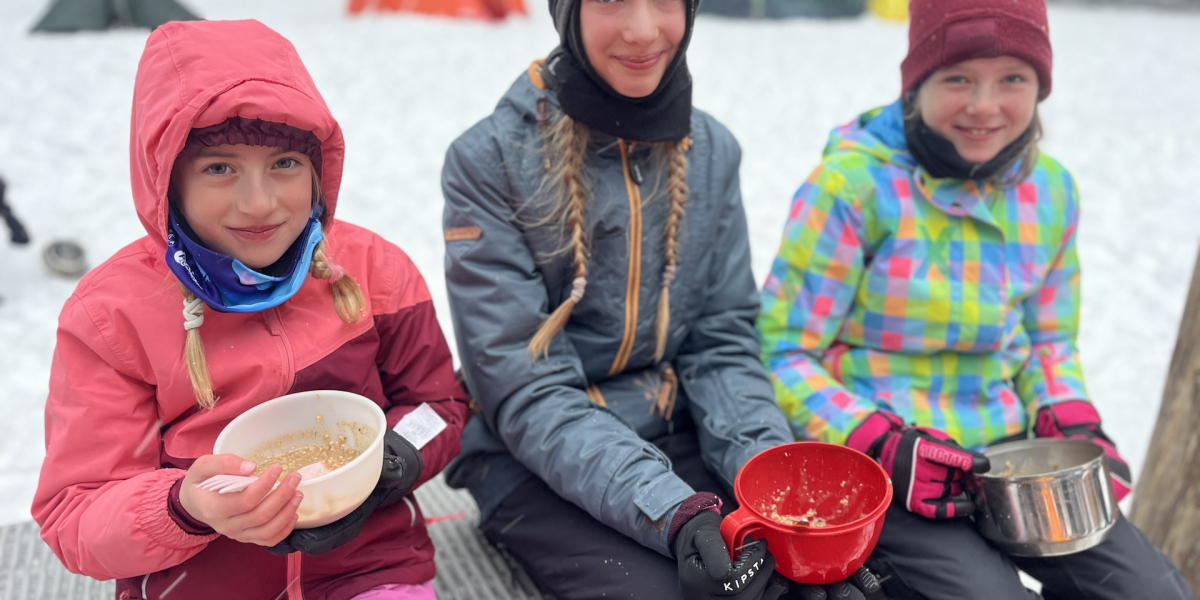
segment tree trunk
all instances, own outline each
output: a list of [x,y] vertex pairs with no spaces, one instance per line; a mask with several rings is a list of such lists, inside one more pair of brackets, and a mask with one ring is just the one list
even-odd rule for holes
[[1200,590],[1200,258],[1192,276],[1186,304],[1179,331],[1149,452],[1137,485],[1130,520],[1142,530],[1154,544],[1178,565],[1193,590]]

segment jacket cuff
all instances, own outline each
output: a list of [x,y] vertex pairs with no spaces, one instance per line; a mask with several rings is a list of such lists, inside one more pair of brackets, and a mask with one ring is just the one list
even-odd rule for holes
[[668,547],[673,547],[677,535],[684,525],[696,515],[707,510],[719,514],[722,503],[721,499],[713,493],[707,492],[698,492],[684,500],[672,518],[667,537]]
[[193,536],[206,536],[213,535],[217,532],[207,524],[192,517],[181,504],[180,494],[183,478],[179,478],[171,487],[168,496],[168,513],[176,525],[186,533]]
[[169,500],[170,490],[178,480],[182,480],[185,473],[181,470],[167,469],[159,469],[137,496],[134,521],[151,541],[176,550],[187,550],[204,545],[217,537],[216,533],[203,536],[187,534],[170,515]]

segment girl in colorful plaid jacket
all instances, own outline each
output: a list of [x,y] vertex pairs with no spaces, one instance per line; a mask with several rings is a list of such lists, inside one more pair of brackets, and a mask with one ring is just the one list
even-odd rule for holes
[[875,457],[893,477],[896,499],[869,567],[884,577],[889,598],[1001,599],[1037,597],[1020,583],[1014,564],[1042,581],[1045,598],[1192,598],[1177,569],[1122,518],[1101,545],[1071,556],[1035,559],[1008,556],[986,543],[966,518],[974,509],[962,486],[969,473],[987,471],[989,462],[977,450],[994,443],[1026,436],[1084,438],[1105,448],[1118,498],[1129,493],[1130,470],[1100,426],[1100,417],[1088,398],[1075,342],[1078,324],[1080,271],[1075,243],[1079,206],[1074,178],[1056,161],[1036,149],[1041,130],[1036,105],[1051,92],[1051,55],[1044,0],[928,0],[911,4],[910,50],[902,65],[903,97],[833,131],[822,162],[794,198],[781,247],[766,281],[758,329],[778,400],[798,438],[845,444]]

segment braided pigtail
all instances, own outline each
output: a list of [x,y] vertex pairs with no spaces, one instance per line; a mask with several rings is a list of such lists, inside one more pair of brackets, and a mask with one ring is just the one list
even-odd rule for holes
[[566,196],[565,223],[570,233],[570,249],[573,254],[575,277],[570,296],[552,312],[537,330],[527,347],[528,354],[535,359],[548,356],[548,348],[553,338],[563,329],[574,307],[581,299],[585,291],[589,254],[585,231],[586,217],[586,193],[583,175],[583,162],[589,139],[588,127],[563,115],[555,127],[550,137],[554,155],[562,157],[561,170],[557,175]]
[[[331,291],[334,301],[335,310],[342,321],[348,324],[357,322],[362,316],[366,306],[365,298],[361,288],[352,276],[348,275],[341,266],[328,260],[328,238],[321,240],[314,248],[311,259],[309,273],[316,279],[331,280]],[[319,176],[314,173],[312,183],[313,202],[315,206],[326,207],[326,203]]]
[[362,316],[366,302],[361,289],[353,277],[346,273],[340,265],[328,262],[327,253],[327,241],[323,239],[314,247],[309,274],[318,279],[327,279],[331,281],[331,289],[337,314],[346,323],[356,323]]
[[189,376],[197,402],[202,408],[211,409],[215,406],[216,400],[213,392],[211,379],[198,327],[203,323],[204,302],[180,283],[180,288],[184,297],[183,303],[184,327],[186,332],[185,345],[185,359]]
[[669,208],[665,228],[665,264],[662,279],[662,288],[657,307],[656,322],[656,338],[655,361],[661,361],[665,353],[670,323],[670,287],[676,275],[679,247],[679,229],[683,216],[688,193],[686,177],[687,173],[687,153],[690,143],[689,138],[684,138],[668,150],[668,190]]

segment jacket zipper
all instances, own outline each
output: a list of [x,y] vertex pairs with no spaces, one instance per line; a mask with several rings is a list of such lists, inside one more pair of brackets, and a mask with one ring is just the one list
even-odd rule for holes
[[613,376],[624,371],[629,361],[633,346],[637,328],[641,257],[642,219],[640,187],[636,184],[631,173],[629,154],[637,144],[631,143],[628,147],[623,139],[618,139],[624,175],[630,202],[630,220],[629,233],[630,239],[628,276],[625,303],[625,325],[622,341],[608,375]]
[[285,391],[290,390],[294,383],[295,371],[295,358],[283,322],[278,306],[265,313],[268,324],[269,331],[279,338],[282,357],[284,363],[281,372],[281,389]]

